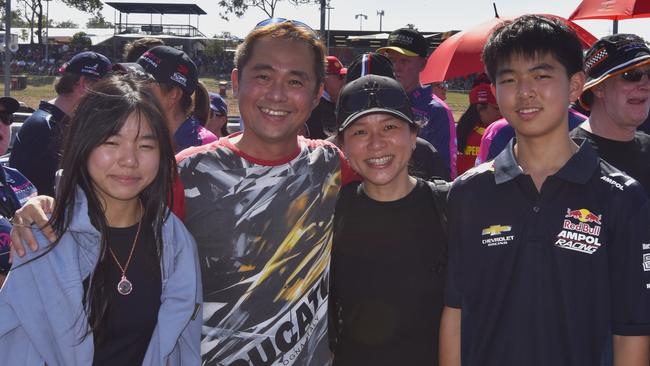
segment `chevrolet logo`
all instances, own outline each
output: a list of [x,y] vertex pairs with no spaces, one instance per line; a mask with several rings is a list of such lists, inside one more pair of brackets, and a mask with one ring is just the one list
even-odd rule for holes
[[493,225],[489,227],[482,230],[482,235],[484,236],[489,234],[491,236],[495,236],[500,234],[504,232],[508,232],[511,231],[511,226],[497,225]]

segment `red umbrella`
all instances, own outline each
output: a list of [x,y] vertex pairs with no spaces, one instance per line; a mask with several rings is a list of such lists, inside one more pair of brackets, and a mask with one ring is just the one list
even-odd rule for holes
[[[511,18],[502,18],[496,17],[471,29],[460,32],[443,41],[429,57],[426,66],[420,74],[420,80],[422,84],[438,82],[485,71],[481,59],[481,54],[484,46],[493,29],[502,22]],[[553,17],[564,21],[577,33],[585,48],[590,47],[597,39],[590,33],[576,24],[559,16],[544,14],[544,16]]]
[[569,18],[572,20],[597,19],[609,19],[614,20],[614,33],[618,33],[618,20],[638,18],[650,17],[650,1],[646,0],[611,0],[607,1],[599,0],[583,0],[574,11]]

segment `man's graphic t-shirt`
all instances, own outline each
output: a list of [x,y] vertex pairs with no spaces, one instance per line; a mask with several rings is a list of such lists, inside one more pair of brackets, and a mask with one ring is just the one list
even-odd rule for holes
[[286,161],[261,161],[246,155],[225,138],[215,143],[186,150],[179,157],[180,176],[184,187],[186,219],[185,223],[197,242],[204,289],[204,323],[201,348],[204,365],[286,365],[317,366],[328,365],[330,361],[326,330],[327,320],[328,270],[331,247],[333,214],[337,196],[341,186],[341,153],[333,144],[299,138],[299,150]]

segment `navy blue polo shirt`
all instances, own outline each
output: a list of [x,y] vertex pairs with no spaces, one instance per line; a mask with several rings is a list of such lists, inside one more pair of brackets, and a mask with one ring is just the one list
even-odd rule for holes
[[581,142],[579,151],[555,174],[547,178],[539,193],[530,177],[524,174],[514,158],[512,141],[496,159],[469,170],[454,182],[449,195],[450,252],[445,305],[462,309],[461,328],[461,345],[462,365],[599,365],[611,334],[626,335],[650,335],[650,205],[644,191],[637,182],[599,158],[590,144]]
[[54,196],[55,173],[59,167],[61,144],[62,146],[65,113],[54,105],[45,101],[41,101],[39,109],[26,119],[16,137],[10,156],[9,165],[13,168],[17,169],[35,185],[39,193],[43,195]]

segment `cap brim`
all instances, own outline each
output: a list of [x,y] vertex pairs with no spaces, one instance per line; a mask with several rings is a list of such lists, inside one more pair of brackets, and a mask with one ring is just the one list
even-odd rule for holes
[[355,113],[354,113],[347,117],[345,121],[338,127],[338,131],[342,132],[353,123],[359,119],[370,114],[378,113],[382,113],[389,114],[401,119],[410,124],[417,125],[412,119],[401,112],[396,110],[378,107],[368,109]]
[[608,70],[601,76],[598,78],[592,79],[588,79],[585,84],[583,88],[583,92],[602,82],[607,79],[625,72],[640,66],[650,63],[650,55],[646,55],[634,59],[626,63],[619,65]]
[[376,50],[376,52],[380,53],[384,52],[388,50],[392,50],[406,56],[411,56],[411,57],[415,56],[419,56],[418,54],[412,51],[403,48],[392,46],[388,46],[390,47],[383,47]]
[[18,101],[15,99],[11,97],[0,97],[0,105],[2,105],[5,107],[5,111],[9,113],[14,113],[18,110],[20,106]]
[[580,104],[588,110],[592,106],[588,106],[586,102],[582,99],[586,92],[590,91],[590,89],[606,80],[626,72],[630,70],[650,63],[650,55],[645,55],[645,56],[635,59],[630,62],[615,67],[609,70],[600,77],[598,78],[588,80],[583,87],[583,91],[579,99]]

